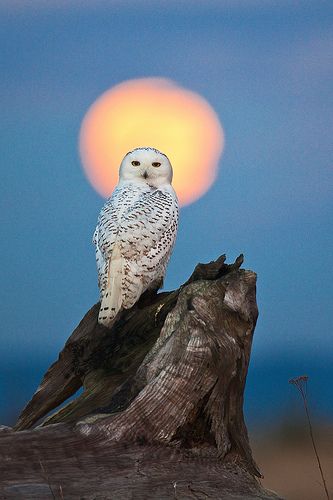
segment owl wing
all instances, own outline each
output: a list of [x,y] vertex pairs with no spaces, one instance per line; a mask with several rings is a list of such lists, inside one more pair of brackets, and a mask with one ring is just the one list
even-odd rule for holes
[[132,307],[144,291],[150,288],[159,288],[164,277],[167,265],[176,237],[178,221],[178,202],[175,194],[158,189],[141,197],[122,218],[122,222],[119,234],[119,239],[121,247],[121,252],[124,258],[122,285],[123,295],[123,307],[128,308]]
[[107,201],[100,212],[96,228],[93,237],[93,241],[96,251],[96,259],[98,274],[98,284],[101,296],[102,296],[106,287],[108,271],[109,260],[115,245],[121,221],[121,216],[123,200],[126,197],[127,193],[122,190],[116,189],[111,197]]
[[145,190],[122,187],[115,192],[102,209],[98,222],[94,237],[99,278],[99,284],[102,300],[99,321],[107,325],[121,307],[128,308],[134,304],[145,290],[164,277],[166,265],[169,259],[177,231],[178,215],[178,203],[175,193],[165,190]]

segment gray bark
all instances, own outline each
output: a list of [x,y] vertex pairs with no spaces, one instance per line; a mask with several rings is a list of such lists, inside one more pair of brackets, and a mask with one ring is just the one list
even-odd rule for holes
[[[227,265],[223,256],[212,263],[198,265],[189,280],[175,292],[145,295],[133,309],[123,312],[110,330],[97,324],[99,303],[92,307],[68,340],[58,359],[48,370],[35,394],[22,412],[14,431],[6,429],[0,434],[0,453],[3,457],[0,467],[1,486],[4,498],[84,498],[88,499],[173,498],[279,498],[263,489],[256,478],[261,475],[252,456],[243,414],[243,397],[253,335],[257,317],[255,273],[240,268],[243,260],[241,255],[233,265]],[[26,431],[73,394],[82,385],[85,391],[77,398],[45,419],[39,428]]]

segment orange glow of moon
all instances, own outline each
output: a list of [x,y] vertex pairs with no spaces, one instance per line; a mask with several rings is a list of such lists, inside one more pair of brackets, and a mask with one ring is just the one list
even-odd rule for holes
[[224,140],[222,127],[212,107],[198,94],[180,87],[170,80],[158,78],[149,78],[126,81],[103,93],[90,107],[83,120],[80,133],[80,152],[85,172],[93,187],[102,195],[106,197],[110,195],[118,181],[118,171],[121,161],[127,152],[137,147],[153,147],[165,153],[170,159],[174,172],[173,185],[181,205],[189,204],[204,194],[215,180],[219,158],[222,152]]

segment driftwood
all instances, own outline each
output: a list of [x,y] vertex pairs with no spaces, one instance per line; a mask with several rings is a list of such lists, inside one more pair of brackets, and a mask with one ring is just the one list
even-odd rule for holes
[[[97,323],[99,303],[92,307],[70,337],[56,362],[50,367],[33,397],[22,412],[14,430],[4,428],[0,434],[0,481],[3,498],[159,499],[176,498],[279,498],[262,489],[256,478],[261,476],[252,456],[243,415],[243,396],[257,311],[255,290],[256,276],[252,271],[240,269],[243,259],[241,255],[231,266],[226,264],[224,255],[212,263],[198,265],[189,280],[176,291],[157,294],[145,294],[134,308],[124,312],[110,330]],[[84,390],[78,397],[45,419],[37,429],[28,430],[77,391],[82,385]]]

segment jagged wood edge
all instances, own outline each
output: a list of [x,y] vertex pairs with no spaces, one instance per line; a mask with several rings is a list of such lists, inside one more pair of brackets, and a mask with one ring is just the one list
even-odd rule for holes
[[[161,479],[165,488],[177,469],[177,476],[182,478],[181,483],[185,483],[194,476],[200,489],[200,494],[204,494],[208,498],[220,498],[219,492],[228,494],[233,491],[239,495],[245,494],[244,498],[278,498],[273,494],[263,491],[258,484],[254,482],[245,487],[246,479],[244,475],[246,470],[255,473],[247,466],[239,468],[230,456],[231,467],[222,463],[212,456],[204,458],[200,453],[198,462],[195,456],[195,450],[188,450],[181,448],[168,451],[168,447],[145,444],[140,446],[132,442],[128,444],[124,439],[118,443],[108,439],[104,432],[99,440],[94,436],[83,439],[80,427],[78,432],[71,431],[67,424],[59,424],[55,426],[49,426],[42,429],[17,434],[9,432],[7,440],[0,439],[0,455],[4,453],[8,459],[9,455],[6,451],[10,449],[11,461],[8,465],[5,460],[3,469],[4,477],[9,480],[8,484],[15,484],[16,473],[17,467],[21,467],[21,451],[28,446],[29,454],[33,451],[33,456],[39,455],[46,468],[51,467],[47,481],[53,488],[60,472],[66,493],[73,483],[73,473],[79,475],[77,481],[80,477],[80,493],[98,493],[102,491],[93,480],[97,472],[97,463],[99,472],[102,465],[106,467],[107,474],[100,483],[103,488],[109,478],[110,484],[108,489],[120,486],[117,476],[119,469],[119,459],[122,463],[122,473],[137,484],[143,477],[146,485],[146,472],[151,479],[148,484],[148,490],[145,490],[145,495],[151,494],[151,480],[156,476],[157,468],[162,475],[158,482],[161,488]],[[77,361],[75,366],[74,375],[83,379],[85,383],[89,383],[89,370],[91,366],[91,360],[84,356],[86,347],[87,330],[95,331],[90,327],[98,310],[98,303],[87,313],[88,321],[80,324],[81,328],[77,328],[65,346],[72,341],[78,350],[71,349],[71,358]],[[232,265],[223,265],[224,256],[216,261],[207,265],[203,264],[198,265],[191,277],[180,289],[173,293],[177,293],[176,301],[179,293],[185,289],[188,284],[198,280],[217,279],[238,269],[242,262],[242,256]],[[17,476],[22,483],[22,473],[25,479],[28,478],[31,490],[33,477],[38,479],[39,475],[35,465],[35,461],[31,461],[32,468],[31,472],[27,471],[27,461],[24,469]],[[252,335],[248,335],[245,356],[242,360],[243,365],[241,387],[245,381]],[[191,480],[188,484],[188,492],[185,497],[196,498],[198,490],[190,488]],[[87,478],[83,486],[82,477],[82,465],[88,463],[87,459],[91,462],[84,474]],[[140,463],[140,466],[135,465],[134,477],[126,468],[128,463]],[[156,297],[156,303],[149,301],[151,306],[155,305],[161,299],[167,298],[170,294],[161,294]],[[189,462],[189,475],[180,470],[180,465]],[[154,457],[152,463],[153,469],[149,472],[145,465],[150,457]],[[166,460],[172,459],[170,463],[176,465],[173,473],[166,466]],[[208,471],[214,471],[212,478],[213,482],[209,484],[206,479]],[[236,489],[232,482],[232,477],[239,474]],[[92,358],[98,366],[99,360],[96,351]],[[71,374],[64,371],[62,377],[69,379]],[[62,449],[66,439],[68,434],[68,448]],[[58,475],[53,474],[54,466],[57,462]],[[253,273],[242,270],[240,276],[247,273],[253,277]],[[75,458],[74,462],[79,466],[78,471],[72,466],[73,460]],[[81,337],[84,341],[83,346],[76,343]],[[242,396],[237,402],[242,411]],[[203,465],[202,478],[197,477]],[[242,432],[244,430],[235,428],[233,433]],[[109,459],[115,461],[114,465],[108,464]],[[142,304],[138,307],[147,308],[146,304]],[[20,435],[27,444],[21,443]],[[220,484],[219,480],[221,476],[225,479]],[[92,476],[88,477],[88,471],[92,471]],[[137,314],[138,310],[133,310],[132,314]],[[12,470],[10,478],[8,474],[10,468]],[[253,333],[254,325],[252,325],[251,333]],[[247,438],[246,427],[244,436]],[[76,488],[74,494],[79,494]],[[205,275],[205,266],[207,266],[207,271]],[[135,492],[139,491],[135,485]],[[154,494],[148,498],[155,498]],[[136,454],[138,459],[133,460]],[[229,276],[225,283],[229,282]],[[255,304],[255,292],[254,294],[254,306]],[[89,333],[88,335],[88,347],[89,345]],[[53,438],[54,444],[50,444]],[[162,461],[158,462],[160,456]],[[239,413],[236,407],[235,412]],[[35,486],[40,487],[40,483]],[[67,458],[69,463],[65,462]]]
[[121,408],[117,407],[119,400],[113,394],[110,404],[105,410],[108,415],[101,419],[93,419],[93,425],[81,424],[81,431],[88,435],[94,435],[106,439],[145,443],[161,442],[183,448],[200,449],[201,455],[211,444],[210,454],[216,450],[221,458],[243,463],[254,475],[261,475],[253,459],[243,415],[243,396],[251,348],[252,337],[257,317],[255,294],[256,274],[250,271],[236,270],[217,280],[192,283],[182,289],[175,307],[169,314],[159,338],[135,375],[138,397],[128,398],[128,389],[133,381],[123,388],[126,404]]
[[[207,264],[198,264],[187,282],[176,291],[163,293],[152,297],[143,296],[138,305],[130,310],[124,311],[119,319],[110,330],[98,324],[97,320],[100,303],[96,304],[88,311],[67,341],[56,362],[52,364],[45,374],[37,390],[22,412],[14,430],[23,430],[31,427],[48,413],[60,405],[71,396],[83,385],[85,389],[84,393],[48,419],[45,423],[55,423],[61,421],[73,422],[88,414],[86,404],[88,399],[90,404],[91,412],[108,404],[113,390],[134,374],[147,353],[158,337],[167,315],[176,303],[179,292],[190,283],[200,280],[214,280],[240,267],[243,261],[243,255],[239,256],[233,264],[225,264],[225,255],[221,255],[218,259]],[[103,378],[103,383],[100,391],[96,392],[96,384],[100,384]],[[82,403],[82,412],[77,411]]]

